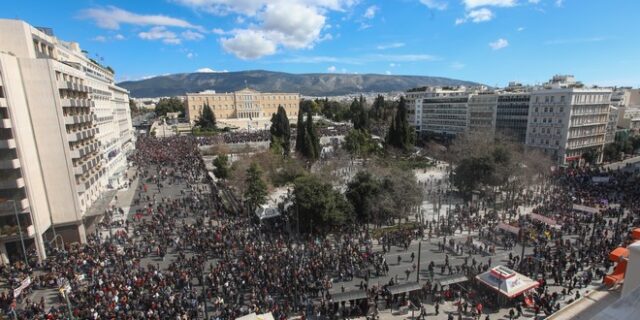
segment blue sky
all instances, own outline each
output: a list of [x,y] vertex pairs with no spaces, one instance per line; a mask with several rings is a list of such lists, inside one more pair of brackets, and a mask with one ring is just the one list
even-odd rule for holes
[[156,75],[204,70],[211,72],[259,69],[297,73],[369,73],[441,76],[476,81],[492,85],[504,85],[511,80],[529,83],[543,82],[556,73],[570,73],[587,84],[640,86],[640,44],[637,20],[640,9],[640,1],[634,0],[308,0],[139,0],[46,1],[23,0],[5,2],[2,18],[22,19],[33,25],[51,27],[60,39],[78,41],[89,54],[115,69],[119,80],[134,80]]

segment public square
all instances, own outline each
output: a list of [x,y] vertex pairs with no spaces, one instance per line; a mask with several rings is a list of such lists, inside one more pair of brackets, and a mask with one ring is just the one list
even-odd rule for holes
[[[292,235],[284,220],[260,221],[236,211],[235,198],[209,178],[194,138],[176,136],[167,138],[140,137],[127,174],[131,185],[119,191],[105,209],[107,213],[97,232],[86,245],[73,245],[52,255],[41,265],[26,269],[15,268],[3,270],[15,284],[29,274],[34,285],[19,298],[16,314],[19,319],[65,318],[70,307],[75,318],[162,319],[170,318],[193,319],[233,319],[249,313],[270,313],[276,318],[352,318],[377,316],[381,319],[405,319],[413,316],[437,319],[472,319],[481,309],[483,319],[508,319],[521,314],[527,318],[542,317],[601,287],[602,278],[612,267],[606,255],[626,234],[637,217],[637,209],[614,209],[613,203],[635,203],[638,198],[630,180],[622,180],[613,193],[602,193],[606,188],[587,182],[593,176],[609,176],[611,184],[618,179],[631,179],[633,171],[596,172],[572,170],[557,173],[558,186],[544,194],[540,188],[531,188],[529,198],[501,223],[526,220],[529,233],[524,248],[525,262],[521,263],[522,243],[517,235],[496,227],[496,221],[489,221],[487,206],[483,204],[473,213],[456,200],[437,204],[434,197],[426,197],[419,209],[404,221],[416,227],[388,232],[376,239],[363,227],[354,226],[348,233],[334,233],[324,238]],[[519,271],[535,280],[545,280],[539,289],[527,291],[525,299],[498,299],[474,277],[499,265]],[[418,181],[425,193],[446,187],[446,165],[440,162],[430,170],[416,171]],[[606,205],[596,204],[602,211],[596,215],[584,215],[566,207],[578,197],[583,197],[580,202],[591,205],[602,196],[610,199]],[[528,217],[532,212],[553,217],[558,225],[553,227]],[[57,289],[67,284],[68,304]],[[573,198],[563,191],[568,186],[574,188]],[[343,172],[360,170],[361,164]]]

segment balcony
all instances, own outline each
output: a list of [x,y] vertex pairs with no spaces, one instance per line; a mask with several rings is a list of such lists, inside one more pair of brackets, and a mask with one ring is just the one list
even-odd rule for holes
[[68,81],[58,81],[58,85],[59,89],[64,89],[76,91],[81,92],[89,92],[89,87],[85,86],[85,85],[72,82]]
[[0,107],[4,108],[8,107],[7,106],[6,98],[0,98]]
[[95,128],[89,128],[87,129],[81,130],[68,133],[68,141],[71,142],[76,142],[82,140],[87,139],[96,135],[99,129]]
[[61,99],[61,103],[62,107],[91,107],[93,106],[93,102],[87,99]]
[[93,118],[92,115],[76,115],[74,116],[65,116],[64,119],[66,125],[77,124],[91,122],[92,118]]
[[0,189],[12,189],[23,188],[25,185],[24,180],[22,177],[16,178],[10,178],[10,177],[2,181],[0,181]]
[[0,119],[0,128],[4,128],[7,129],[12,127],[11,120],[9,119]]
[[95,142],[78,148],[71,151],[71,154],[72,158],[80,158],[85,156],[93,152],[97,151],[99,147],[99,142]]
[[0,149],[15,149],[16,147],[16,143],[14,139],[8,139],[6,140],[0,140]]
[[15,169],[20,168],[20,161],[17,159],[6,159],[4,160],[0,160],[0,169]]

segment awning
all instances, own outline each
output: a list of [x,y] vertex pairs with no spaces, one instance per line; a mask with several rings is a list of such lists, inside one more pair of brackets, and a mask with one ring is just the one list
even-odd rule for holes
[[338,302],[356,300],[364,299],[368,298],[368,295],[366,291],[362,290],[357,290],[355,291],[350,291],[337,293],[332,295],[331,302],[337,303]]
[[462,276],[456,276],[444,278],[437,281],[437,283],[441,286],[445,286],[463,282],[467,281],[470,279],[466,276]]
[[393,295],[410,292],[420,290],[421,290],[423,286],[416,282],[412,282],[410,283],[400,284],[398,285],[390,286],[387,288],[392,295]]
[[576,211],[578,211],[586,213],[595,214],[600,212],[601,211],[597,208],[590,207],[582,205],[576,204],[573,205],[573,210]]
[[509,298],[515,297],[529,290],[539,286],[538,282],[508,268],[503,266],[497,266],[488,271],[476,276],[477,280],[494,290]]

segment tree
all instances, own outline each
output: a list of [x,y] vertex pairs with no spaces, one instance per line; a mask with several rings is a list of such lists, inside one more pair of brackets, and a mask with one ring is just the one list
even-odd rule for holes
[[160,99],[155,108],[155,112],[157,116],[166,116],[167,113],[174,112],[180,112],[180,116],[183,117],[185,112],[184,102],[177,98],[173,97],[171,98],[164,98]]
[[349,109],[352,122],[354,126],[354,129],[361,130],[369,130],[369,124],[368,113],[366,112],[364,107],[365,101],[362,94],[359,99],[354,99]]
[[404,151],[409,151],[414,146],[415,140],[415,130],[408,124],[405,98],[401,98],[397,110],[395,117],[393,119],[386,138],[387,145],[391,146]]
[[270,138],[270,148],[274,150],[282,150],[281,152],[286,156],[288,156],[290,152],[290,141],[291,135],[290,130],[290,126],[288,118],[286,112],[282,106],[278,106],[277,113],[273,114],[271,119]]
[[262,178],[262,172],[260,168],[254,161],[247,170],[245,184],[246,182],[246,190],[244,194],[245,200],[250,213],[254,213],[258,206],[262,204],[266,201],[267,193],[267,188],[266,184]]
[[216,178],[224,180],[228,178],[229,176],[230,170],[230,166],[228,156],[224,154],[220,154],[213,160],[213,164],[214,168],[213,173],[214,174]]
[[202,131],[215,131],[216,129],[216,120],[215,115],[212,110],[208,104],[205,104],[203,108],[199,118],[196,122],[196,125],[200,127]]
[[353,220],[353,210],[342,194],[333,188],[331,184],[322,182],[318,177],[310,175],[299,178],[294,182],[293,201],[293,209],[295,213],[293,219],[297,219],[296,223],[302,233],[325,233],[335,228],[345,224]]
[[495,169],[494,163],[490,157],[470,157],[462,160],[455,169],[454,172],[452,181],[458,190],[462,193],[464,198],[468,200],[471,196],[471,193],[483,184],[489,184],[492,180]]
[[343,147],[354,157],[365,157],[374,151],[376,147],[376,143],[372,139],[370,134],[364,130],[352,129],[345,135]]
[[306,137],[305,138],[306,132],[306,131],[304,123],[304,114],[303,110],[302,103],[301,104],[298,111],[298,117],[296,127],[296,140],[295,151],[300,152],[298,153],[304,154],[304,151],[305,145],[304,145]]
[[129,106],[131,114],[132,115],[137,115],[140,111],[135,102],[133,99],[129,99]]
[[356,220],[361,223],[379,222],[379,219],[375,215],[377,205],[377,201],[382,190],[382,186],[379,180],[370,173],[363,171],[359,171],[347,185],[347,191],[345,192],[345,196],[352,206],[354,210]]

